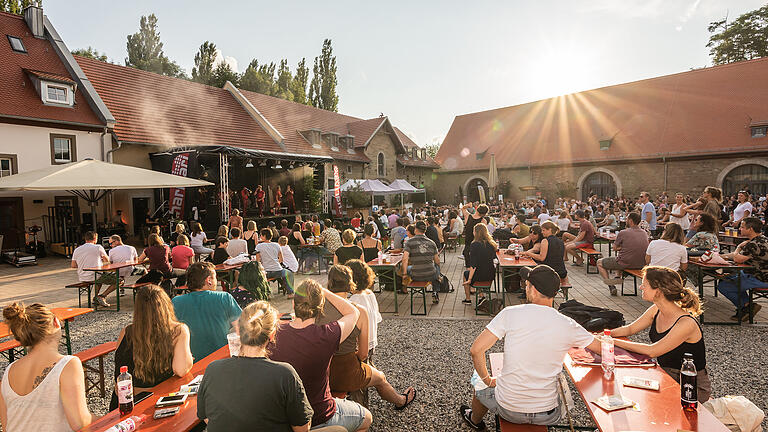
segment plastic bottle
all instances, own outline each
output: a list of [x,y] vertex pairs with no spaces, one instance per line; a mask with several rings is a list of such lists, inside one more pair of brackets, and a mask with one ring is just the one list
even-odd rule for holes
[[120,370],[120,374],[117,379],[116,389],[119,405],[119,409],[121,416],[128,414],[133,410],[133,394],[132,377],[127,370],[127,366],[121,366]]
[[139,416],[132,416],[127,418],[105,431],[106,432],[132,432],[136,430],[146,419],[148,415],[142,414]]
[[381,250],[379,250],[378,253],[378,264],[382,264],[382,261],[383,255]]
[[601,364],[605,378],[612,379],[615,366],[614,357],[614,342],[610,330],[604,330],[604,336],[601,342],[601,356],[602,360]]
[[697,371],[694,363],[692,354],[685,352],[680,373],[681,399],[681,404],[684,410],[689,411],[696,411],[698,402],[697,391]]

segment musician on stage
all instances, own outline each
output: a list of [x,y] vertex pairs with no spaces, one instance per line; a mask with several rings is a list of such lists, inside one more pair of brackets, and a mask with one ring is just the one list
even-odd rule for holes
[[265,206],[264,208],[265,202],[265,193],[261,185],[258,185],[254,194],[255,195],[258,212],[258,217],[263,217]]
[[279,214],[282,198],[283,196],[280,185],[277,185],[276,188],[275,194],[274,213],[275,215]]
[[287,214],[294,214],[295,212],[294,192],[291,185],[287,185],[286,190],[284,197],[287,209]]
[[253,193],[245,186],[241,189],[240,194],[242,203],[243,213],[244,215],[247,214],[248,209],[250,202],[249,196]]

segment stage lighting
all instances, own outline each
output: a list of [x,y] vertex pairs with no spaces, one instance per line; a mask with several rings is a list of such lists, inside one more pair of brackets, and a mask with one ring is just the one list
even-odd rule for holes
[[250,168],[254,167],[254,166],[251,159],[247,159],[245,166],[246,168]]

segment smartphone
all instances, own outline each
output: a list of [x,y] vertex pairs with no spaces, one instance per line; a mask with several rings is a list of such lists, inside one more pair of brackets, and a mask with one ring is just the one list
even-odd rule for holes
[[159,419],[172,416],[178,413],[180,409],[179,407],[172,407],[170,408],[165,408],[157,409],[154,413],[153,418],[155,419]]
[[153,393],[152,392],[144,391],[134,396],[134,405],[153,395]]
[[168,396],[164,396],[158,399],[156,403],[156,407],[170,406],[183,404],[186,400],[188,396],[187,394],[177,394],[179,395]]

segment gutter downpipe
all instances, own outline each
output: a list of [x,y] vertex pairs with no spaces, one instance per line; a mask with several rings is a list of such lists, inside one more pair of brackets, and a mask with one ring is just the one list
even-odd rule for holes
[[668,164],[666,158],[666,156],[662,156],[662,160],[664,165],[664,185],[663,190],[668,193]]

